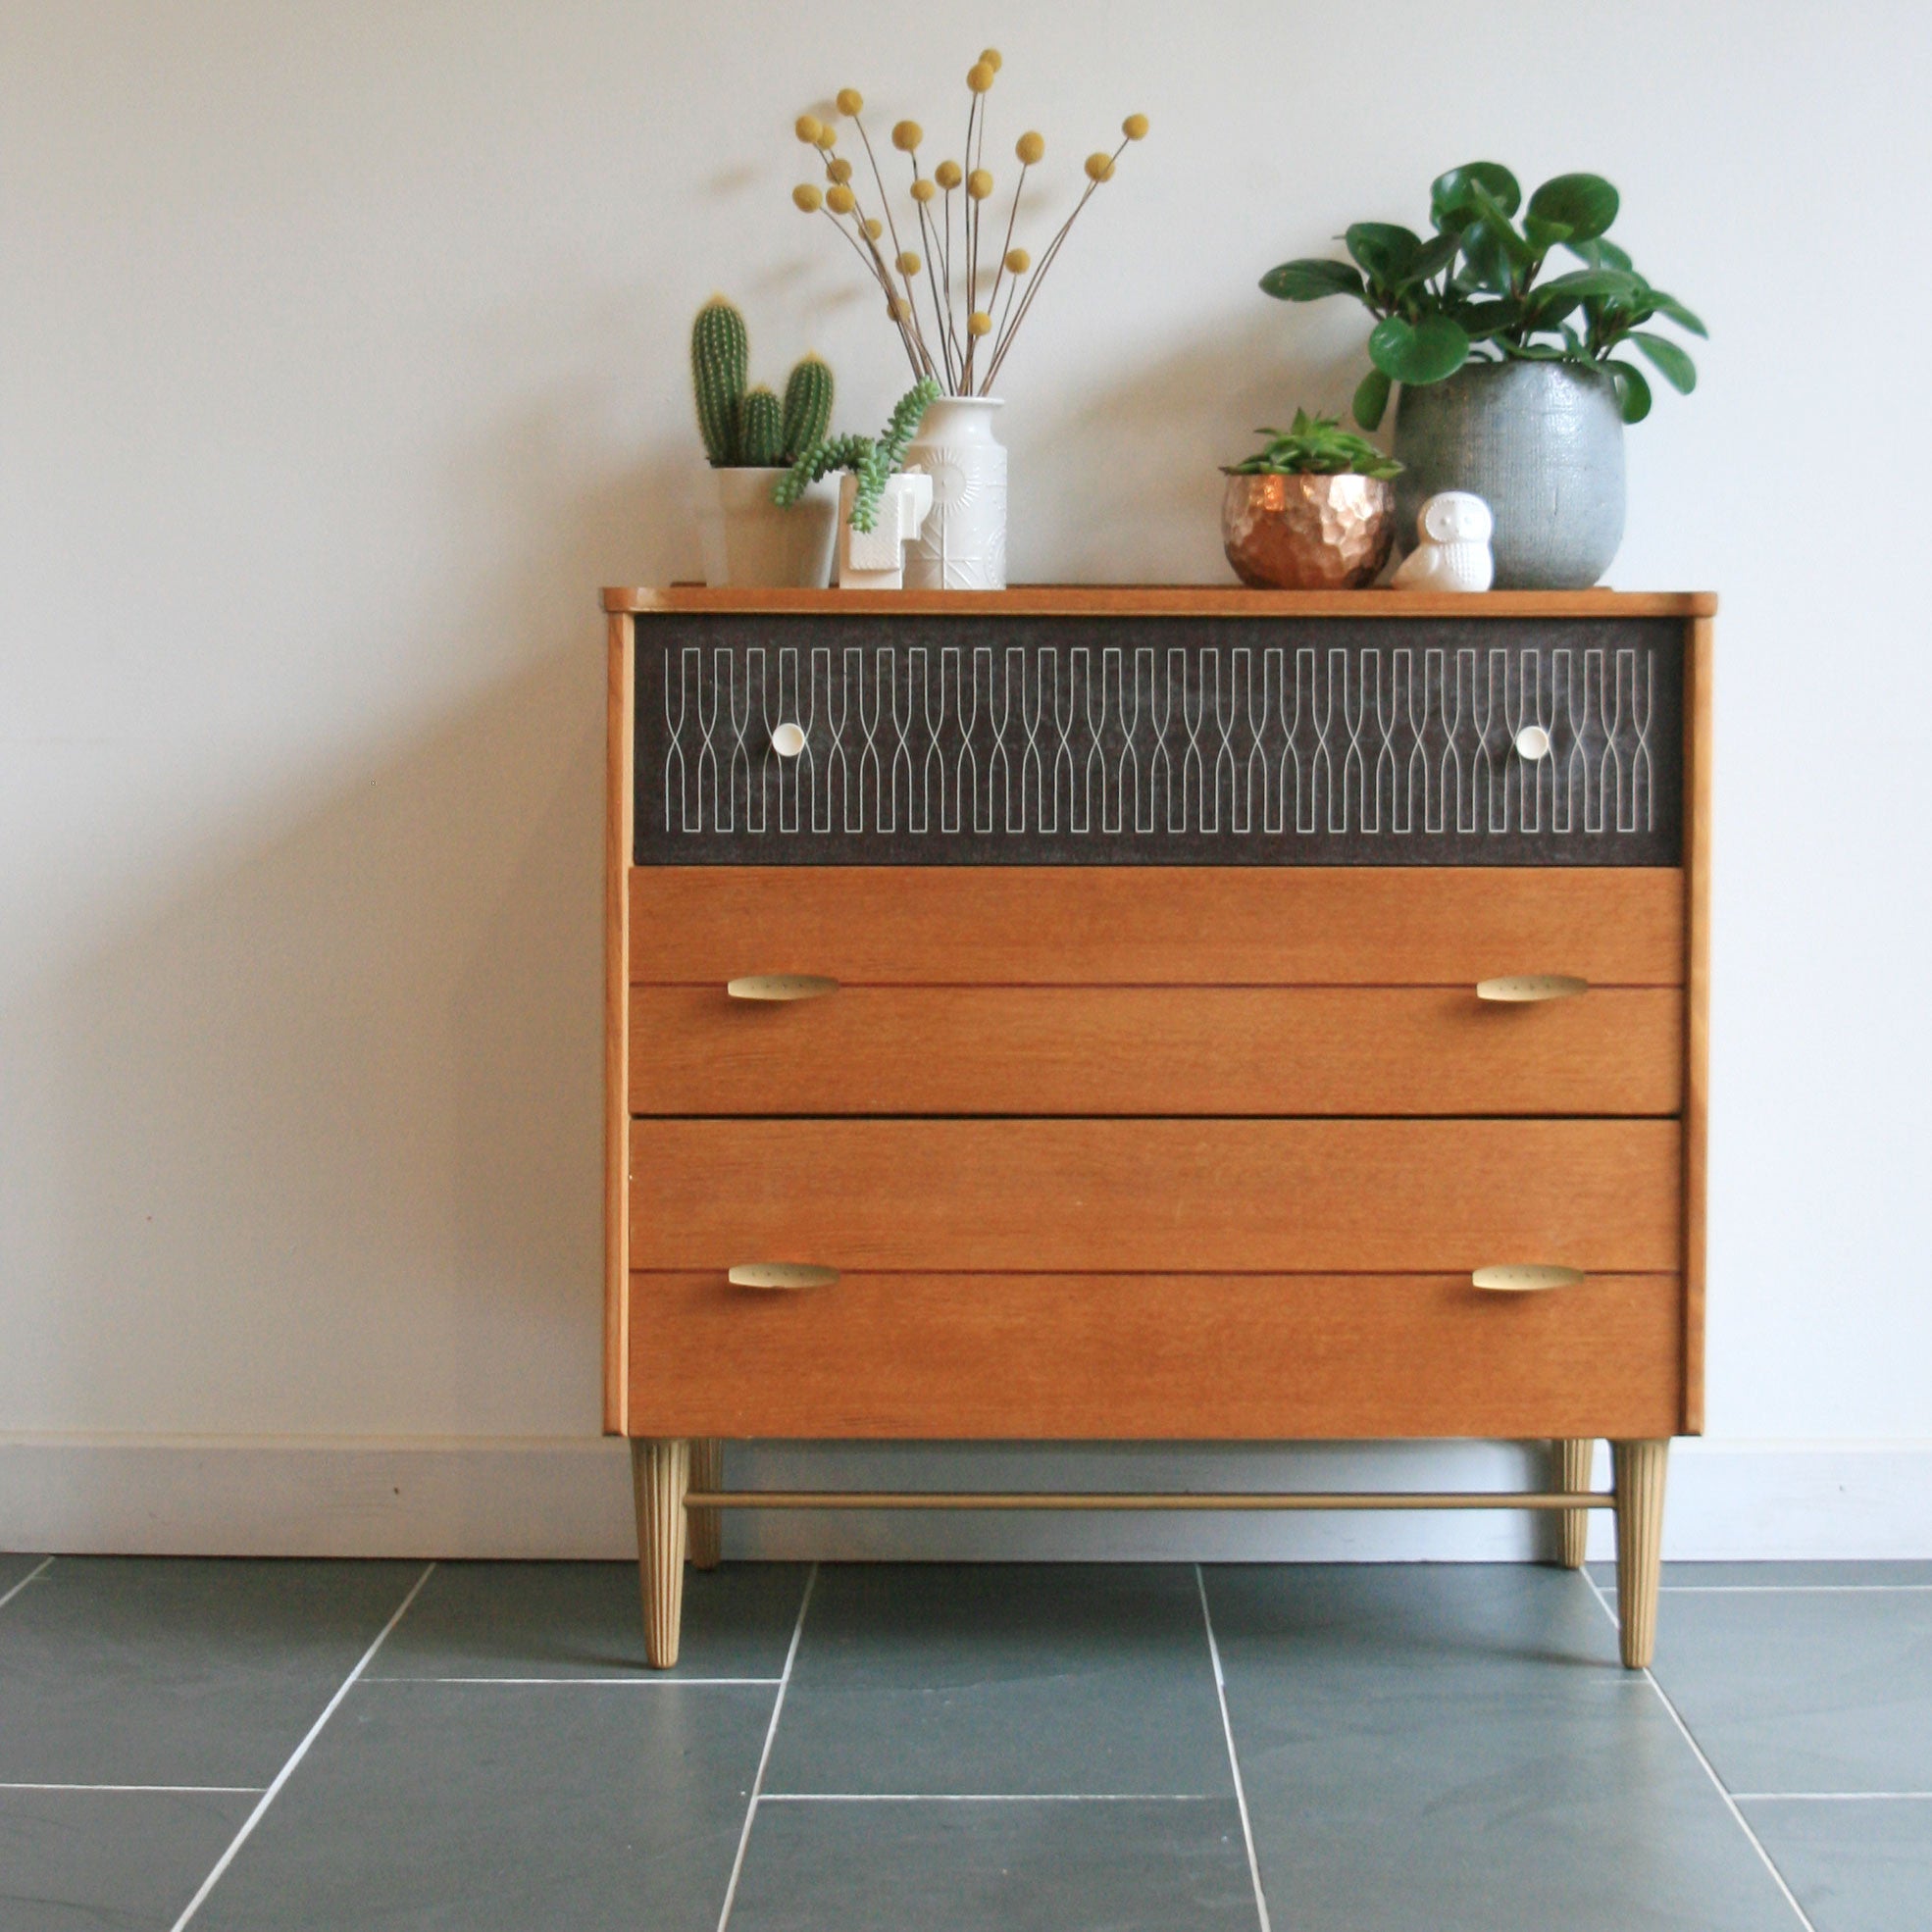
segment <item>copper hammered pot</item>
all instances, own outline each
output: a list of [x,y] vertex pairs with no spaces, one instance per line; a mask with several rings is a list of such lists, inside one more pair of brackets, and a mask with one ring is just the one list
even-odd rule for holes
[[1229,476],[1222,508],[1222,532],[1227,559],[1245,585],[1259,588],[1329,589],[1357,587],[1370,584],[1388,559],[1395,534],[1395,493],[1390,481],[1355,475],[1263,475]]

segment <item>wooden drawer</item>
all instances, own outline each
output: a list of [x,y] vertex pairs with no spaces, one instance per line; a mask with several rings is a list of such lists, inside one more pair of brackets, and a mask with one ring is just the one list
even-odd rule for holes
[[1470,988],[1486,976],[1564,972],[1602,986],[1674,987],[1684,982],[1684,875],[1673,869],[1560,870],[1440,868],[1407,871],[1335,868],[1022,869],[665,867],[630,871],[629,966],[633,983],[722,986],[750,973],[808,973],[868,985],[1432,985]]
[[722,1271],[742,1261],[788,1260],[872,1271],[1453,1272],[1498,1262],[1553,1262],[1594,1271],[1673,1272],[1680,1266],[1681,1136],[1676,1122],[1641,1120],[649,1120],[631,1126],[630,1258],[633,1269]]
[[[640,864],[1675,865],[1681,844],[1683,625],[1666,617],[1230,618],[1210,616],[932,616],[906,612],[886,628],[863,614],[688,614],[656,619],[636,662],[635,855]],[[773,734],[793,729],[800,751],[781,756]]]
[[655,986],[632,988],[630,1107],[635,1114],[1670,1115],[1682,1104],[1683,1030],[1682,994],[1670,989],[1595,989],[1581,996],[1524,1005],[1480,1000],[1466,988],[859,986],[795,1003],[731,999],[719,986]]
[[664,1436],[1268,1439],[1478,1435],[1500,1437],[1661,1437],[1681,1427],[1681,1288],[1675,1275],[1603,1276],[1541,1296],[1485,1294],[1461,1276],[849,1275],[832,1288],[797,1296],[736,1290],[711,1272],[632,1277],[631,1411],[640,1432]]

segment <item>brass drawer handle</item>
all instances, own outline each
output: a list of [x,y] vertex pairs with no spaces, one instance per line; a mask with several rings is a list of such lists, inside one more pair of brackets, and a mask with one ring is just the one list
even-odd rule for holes
[[790,1002],[827,996],[840,990],[837,979],[807,975],[743,975],[727,983],[727,993],[734,999],[770,1002]]
[[840,1278],[839,1269],[811,1264],[778,1262],[756,1262],[733,1265],[727,1278],[732,1286],[773,1291],[799,1292],[836,1285]]
[[1479,981],[1476,990],[1479,1000],[1507,1003],[1533,1003],[1580,996],[1589,991],[1589,983],[1584,979],[1568,975],[1547,974],[1492,977]]
[[1588,1280],[1585,1272],[1571,1267],[1548,1264],[1492,1264],[1474,1269],[1471,1279],[1473,1286],[1480,1290],[1510,1293],[1541,1292],[1577,1286]]

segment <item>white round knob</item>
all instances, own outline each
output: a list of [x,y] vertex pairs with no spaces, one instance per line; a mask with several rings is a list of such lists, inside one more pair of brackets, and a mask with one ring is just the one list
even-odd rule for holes
[[1551,748],[1551,740],[1550,733],[1540,725],[1531,724],[1522,728],[1515,737],[1514,745],[1518,754],[1526,760],[1536,762],[1550,755]]
[[782,757],[789,759],[798,756],[805,746],[806,738],[804,731],[795,723],[788,721],[780,724],[773,731],[771,739],[774,750]]

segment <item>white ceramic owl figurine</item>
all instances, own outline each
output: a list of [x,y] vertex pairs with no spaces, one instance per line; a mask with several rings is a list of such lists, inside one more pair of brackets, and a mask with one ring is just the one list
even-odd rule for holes
[[1481,497],[1466,491],[1445,491],[1427,498],[1417,517],[1418,545],[1401,563],[1391,582],[1401,588],[1477,593],[1490,588],[1495,572],[1490,540],[1495,525],[1490,507]]

